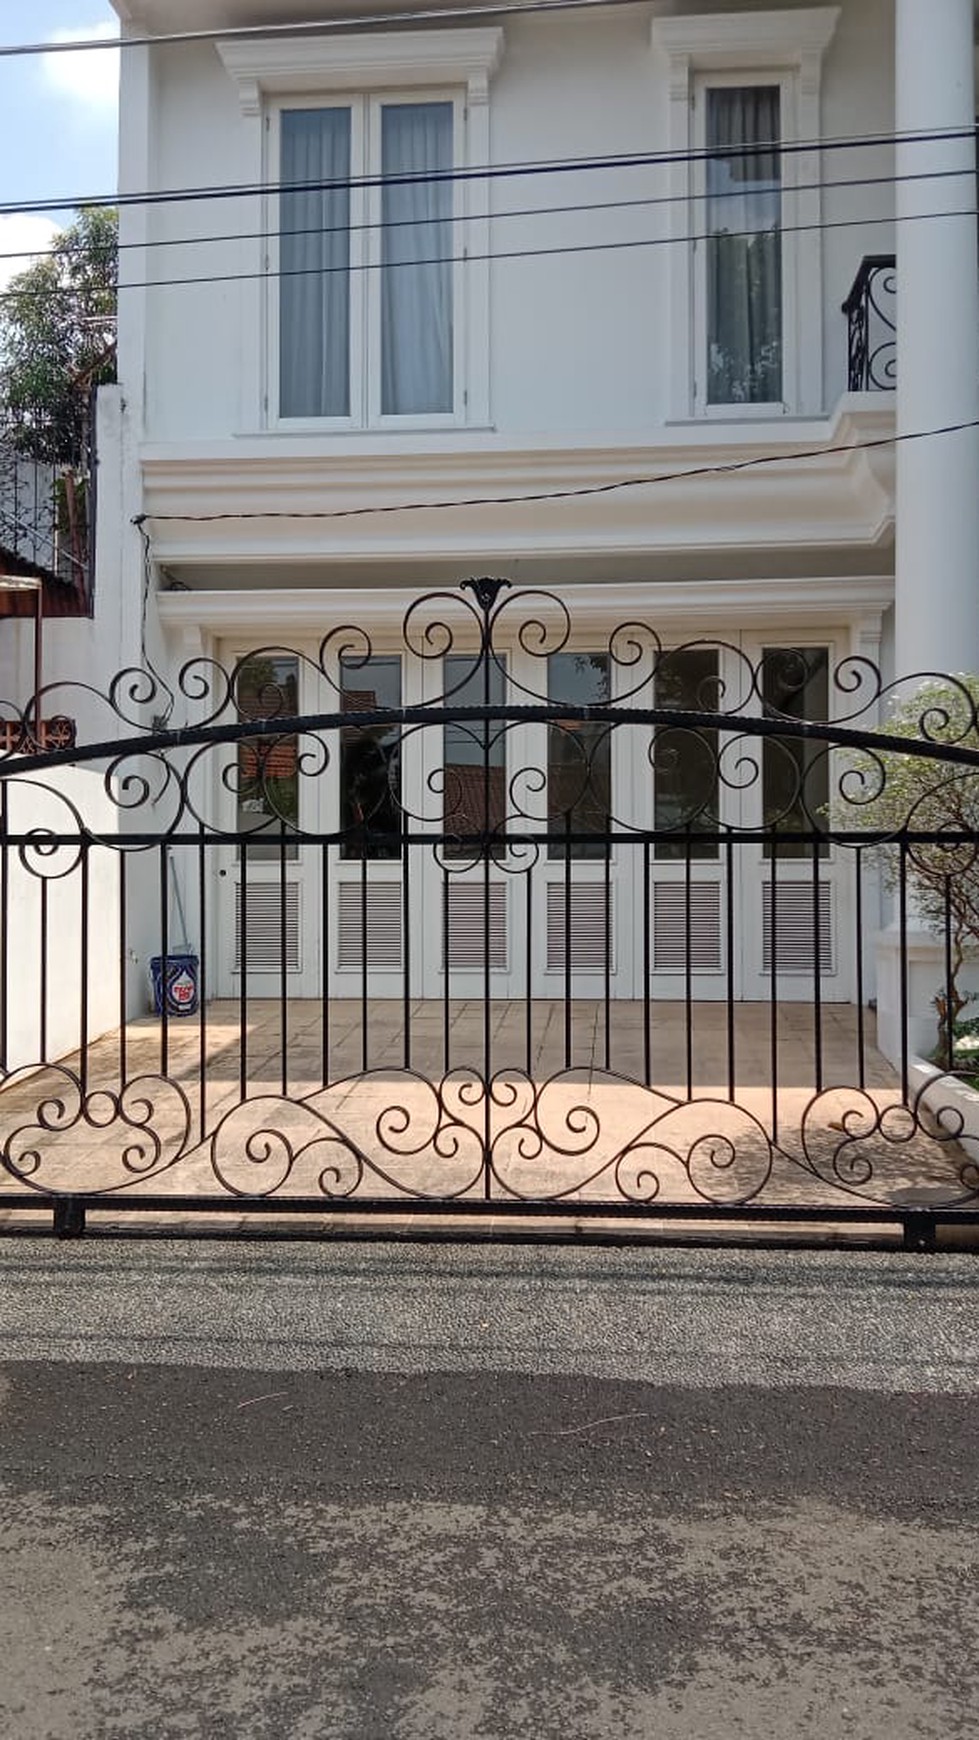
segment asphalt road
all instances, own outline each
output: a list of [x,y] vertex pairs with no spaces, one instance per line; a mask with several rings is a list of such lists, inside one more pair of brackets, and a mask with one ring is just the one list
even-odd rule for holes
[[0,1244],[0,1577],[3,1595],[0,1718],[2,1739],[263,1740],[728,1740],[906,1740],[979,1735],[977,1258],[516,1248],[100,1242],[69,1246],[14,1239]]

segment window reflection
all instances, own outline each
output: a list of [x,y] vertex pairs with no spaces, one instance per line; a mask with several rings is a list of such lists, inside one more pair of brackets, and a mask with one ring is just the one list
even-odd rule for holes
[[[609,725],[571,719],[549,726],[547,779],[549,858],[562,858],[569,852],[574,859],[603,859],[608,856],[608,844],[602,841],[582,841],[567,837],[582,833],[607,833],[611,809],[611,768],[610,729]],[[548,692],[551,702],[581,705],[608,703],[610,691],[608,655],[587,653],[557,653],[548,658]]]
[[[267,838],[246,844],[249,863],[279,859],[281,831],[293,832],[298,822],[298,739],[294,733],[242,739],[238,745],[237,782],[237,829],[240,834],[262,833]],[[248,721],[295,717],[298,713],[298,660],[292,655],[261,653],[245,658],[237,668],[234,683],[234,697],[239,718]],[[287,848],[287,856],[295,859],[298,849],[293,841]]]
[[[762,772],[764,827],[776,827],[779,833],[826,831],[826,809],[829,799],[829,765],[824,743],[776,736],[763,739]],[[829,660],[827,647],[767,648],[763,650],[762,695],[766,717],[778,715],[795,720],[824,721],[828,716]],[[811,856],[811,847],[803,843],[779,839],[777,849],[779,858],[802,858]],[[773,844],[767,840],[764,847],[765,858],[773,856]],[[826,856],[827,847],[820,844],[819,855]]]
[[401,660],[396,657],[373,657],[363,661],[341,660],[341,711],[351,721],[341,728],[340,777],[340,825],[344,835],[340,855],[345,859],[395,859],[401,856],[403,817],[401,806],[401,729],[396,725],[356,724],[356,715],[401,706]]
[[[489,836],[494,840],[493,853],[501,856],[506,810],[506,734],[499,721],[446,724],[443,735],[443,832],[448,837]],[[503,706],[505,697],[505,671],[493,661],[484,667],[477,659],[451,655],[444,660],[444,686],[449,706]],[[446,857],[472,857],[474,848],[451,843],[450,837],[445,844]]]
[[[656,842],[655,858],[665,860],[686,858],[688,835],[715,831],[718,824],[717,729],[674,729],[659,727],[656,735],[653,754],[655,785],[654,824],[657,830],[676,831],[678,840]],[[666,654],[656,670],[655,706],[700,713],[717,709],[718,656],[715,649],[687,648]],[[694,859],[716,859],[719,849],[716,842],[698,842],[691,838],[688,855]]]

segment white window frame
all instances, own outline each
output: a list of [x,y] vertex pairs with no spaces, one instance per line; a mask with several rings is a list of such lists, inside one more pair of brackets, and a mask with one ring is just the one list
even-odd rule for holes
[[[261,363],[243,396],[242,415],[246,426],[289,433],[345,433],[489,426],[489,199],[487,182],[463,178],[454,182],[455,268],[454,297],[454,408],[451,413],[416,416],[379,415],[380,389],[365,385],[369,359],[357,357],[357,339],[352,342],[351,417],[307,420],[278,416],[278,200],[271,185],[278,178],[279,116],[284,107],[362,106],[365,125],[380,102],[451,101],[455,104],[455,159],[457,168],[490,164],[489,84],[503,54],[502,28],[331,36],[221,43],[217,49],[236,87],[247,141],[242,179],[264,187],[262,234],[254,245],[252,288],[243,296],[244,333],[253,330]],[[353,231],[352,263],[359,243],[367,245],[371,231]],[[359,300],[352,282],[351,317]],[[379,232],[374,232],[374,248],[380,250]],[[361,323],[352,317],[352,332]]]
[[780,137],[794,137],[794,82],[788,75],[698,74],[692,87],[692,147],[697,156],[691,167],[691,182],[697,194],[690,233],[697,238],[693,245],[693,362],[692,407],[694,415],[722,419],[782,416],[791,408],[798,379],[801,335],[796,317],[799,307],[798,264],[794,233],[785,234],[786,226],[795,224],[794,203],[795,156],[781,157],[780,218],[782,304],[781,343],[782,398],[777,401],[711,403],[708,396],[709,358],[707,311],[707,272],[709,248],[706,239],[708,209],[706,160],[699,155],[706,151],[708,94],[712,89],[774,88],[780,93]]
[[820,191],[821,159],[818,147],[782,155],[783,300],[783,399],[778,406],[706,406],[706,246],[694,247],[687,239],[705,234],[704,167],[695,154],[703,150],[705,101],[699,94],[712,84],[755,85],[778,83],[782,92],[781,130],[783,143],[817,141],[821,130],[821,87],[823,59],[834,35],[840,7],[821,7],[796,10],[704,14],[653,20],[652,42],[667,64],[672,239],[669,320],[663,324],[671,420],[720,419],[731,421],[787,415],[818,416],[823,412],[823,300]]
[[453,162],[461,162],[465,135],[464,98],[457,92],[414,90],[338,96],[327,102],[289,99],[272,106],[266,131],[267,149],[266,182],[271,186],[280,179],[282,114],[289,109],[344,109],[351,114],[351,216],[349,294],[350,338],[349,415],[312,418],[286,415],[280,411],[280,202],[277,195],[270,196],[266,321],[268,424],[285,432],[318,432],[325,428],[347,431],[369,428],[402,430],[450,427],[467,422],[465,270],[461,256],[464,219],[461,195],[465,183],[453,182],[453,404],[451,411],[413,414],[381,412],[381,337],[382,269],[381,188],[362,181],[375,182],[380,173],[382,112],[390,103],[445,103],[453,109]]

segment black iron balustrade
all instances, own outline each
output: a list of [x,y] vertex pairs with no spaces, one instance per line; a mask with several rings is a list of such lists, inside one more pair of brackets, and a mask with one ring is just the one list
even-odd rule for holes
[[[392,632],[377,652],[363,627],[334,627],[315,652],[256,648],[230,668],[194,658],[168,681],[149,669],[121,672],[105,694],[69,682],[0,713],[0,1216],[46,1207],[64,1237],[82,1233],[88,1210],[319,1217],[546,1217],[563,1223],[703,1219],[719,1224],[889,1223],[927,1244],[940,1221],[979,1222],[979,1129],[964,1126],[954,1089],[979,1071],[960,1050],[958,964],[963,891],[979,893],[979,725],[973,689],[950,679],[951,704],[922,697],[921,737],[889,740],[867,724],[887,709],[888,689],[871,663],[853,656],[832,669],[810,649],[770,649],[756,662],[720,641],[670,647],[640,618],[583,639],[564,598],[486,580],[416,599],[402,620],[397,653],[420,701],[392,704]],[[938,1070],[920,1089],[905,1022],[895,1069],[877,1051],[866,973],[878,920],[873,867],[878,849],[890,852],[902,940],[917,876],[940,886]],[[903,809],[893,754],[934,768],[934,790],[957,804]],[[36,748],[34,717],[84,719],[80,741]],[[886,832],[866,820],[891,784],[898,794]],[[145,964],[155,960],[159,1009],[147,1018]],[[305,681],[326,711],[298,714]],[[907,948],[900,965],[902,1008],[909,998]]]
[[875,255],[864,257],[842,310],[848,321],[848,391],[853,392],[894,390],[897,379],[896,324],[896,259],[894,255]]

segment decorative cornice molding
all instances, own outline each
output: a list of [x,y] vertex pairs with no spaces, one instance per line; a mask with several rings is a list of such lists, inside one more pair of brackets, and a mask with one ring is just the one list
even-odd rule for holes
[[486,103],[490,80],[502,57],[505,36],[501,28],[393,32],[218,43],[217,48],[225,68],[237,86],[242,114],[255,115],[265,97],[351,90],[465,85],[471,103]]
[[[637,616],[654,619],[658,627],[667,629],[673,624],[715,627],[736,619],[739,625],[773,625],[779,622],[842,624],[856,617],[874,625],[893,600],[893,581],[887,576],[829,576],[797,581],[780,578],[754,581],[650,582],[580,586],[566,591],[577,625],[613,623]],[[287,639],[291,632],[321,634],[334,624],[350,621],[352,589],[347,584],[333,588],[161,592],[156,599],[161,619],[171,633],[198,628],[213,634],[235,634],[250,628],[267,627]],[[430,588],[371,588],[356,589],[357,620],[369,629],[401,618],[412,600]]]
[[819,60],[832,41],[840,14],[840,6],[790,10],[704,14],[679,17],[653,18],[651,41],[674,61],[683,61],[689,69],[701,71],[800,66],[813,55]]
[[[883,448],[868,456],[858,443],[893,431],[894,407],[846,399],[832,420],[718,432],[715,425],[663,430],[659,443],[574,446],[542,443],[517,449],[494,437],[389,446],[265,440],[142,450],[143,500],[159,561],[170,562],[216,561],[305,563],[330,555],[354,561],[409,559],[421,554],[494,564],[502,557],[762,548],[877,547],[890,533],[894,514],[893,451]],[[753,470],[698,476],[695,483],[666,474],[768,454],[783,455],[781,462]],[[660,479],[600,494],[619,478]],[[342,518],[343,509],[384,507],[384,514]],[[236,513],[260,516],[246,520],[193,518]],[[433,500],[456,505],[425,513],[424,502]],[[556,491],[554,502],[518,499]],[[795,460],[795,450],[815,450],[817,457]],[[333,521],[314,516],[340,510]],[[485,505],[465,506],[473,498],[485,498]],[[573,497],[579,487],[597,492]]]

